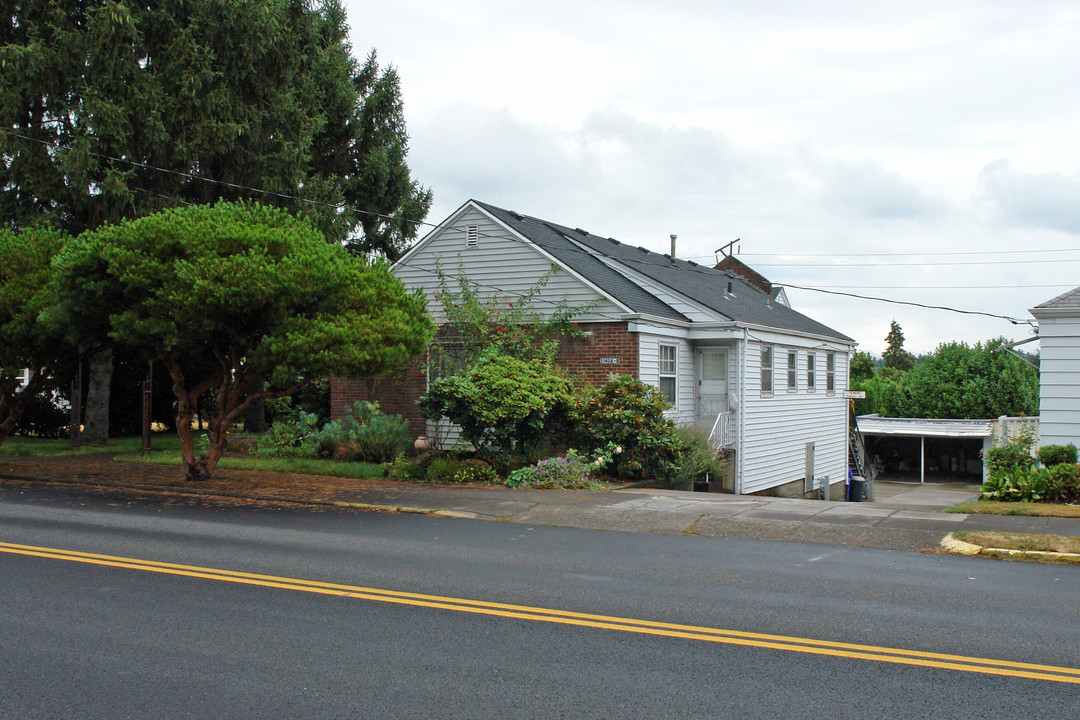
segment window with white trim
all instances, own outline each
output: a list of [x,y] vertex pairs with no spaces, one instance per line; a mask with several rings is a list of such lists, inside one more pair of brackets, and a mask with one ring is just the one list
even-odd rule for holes
[[659,388],[664,400],[673,406],[677,406],[677,382],[678,346],[661,344],[659,348]]
[[816,354],[810,351],[807,355],[807,392],[813,392],[816,390]]
[[826,356],[826,389],[828,394],[835,394],[835,369],[836,365],[835,358],[835,353],[829,351]]
[[797,363],[798,355],[796,351],[788,351],[787,356],[787,390],[790,392],[797,390]]
[[761,388],[761,394],[771,394],[773,391],[773,348],[768,346],[761,346],[760,362],[761,366],[760,372]]

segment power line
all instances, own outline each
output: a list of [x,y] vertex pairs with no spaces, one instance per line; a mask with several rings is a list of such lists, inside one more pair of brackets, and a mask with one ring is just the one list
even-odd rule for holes
[[985,316],[993,318],[1005,320],[1015,325],[1023,324],[1034,325],[1034,321],[1022,319],[980,311],[965,310],[943,306],[925,304],[907,301],[901,301],[883,298],[822,289],[795,285],[785,284],[783,287],[861,299],[922,308],[947,311],[961,314]]
[[[89,151],[89,155],[146,169],[233,188],[330,208],[338,210],[350,210],[357,213],[397,222],[402,221],[430,227],[434,230],[447,226],[421,221],[413,221],[355,208],[342,203],[334,204],[313,200],[292,195],[215,179]],[[941,310],[964,314],[986,316],[1005,320],[1013,324],[1033,323],[1027,320],[978,311],[974,311],[846,293],[817,288],[785,284],[784,287],[901,305]],[[993,261],[966,263],[942,263],[938,264],[908,263],[872,264],[867,266],[881,266],[912,265],[925,266],[950,265],[1009,264],[1020,262],[1068,262],[1061,260],[1035,260],[1031,261]],[[58,149],[74,149],[69,146],[34,138],[1,128],[0,133]],[[856,264],[831,265],[827,264],[761,264],[768,267],[860,267]],[[656,263],[626,258],[610,258],[615,262],[625,265],[629,264],[652,265]],[[711,275],[715,269],[700,267],[683,267],[687,271]],[[593,253],[574,248],[564,250],[595,257]],[[496,239],[485,233],[480,233],[481,237]],[[477,286],[502,291],[494,286],[482,286]],[[553,306],[558,304],[540,298]],[[461,280],[460,276],[446,275]],[[177,198],[169,198],[181,202],[186,202]],[[418,268],[430,274],[438,274]]]

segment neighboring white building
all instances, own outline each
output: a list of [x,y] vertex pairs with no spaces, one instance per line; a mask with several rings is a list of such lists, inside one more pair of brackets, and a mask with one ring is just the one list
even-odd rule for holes
[[1080,447],[1080,286],[1029,310],[1039,323],[1040,363],[1040,445],[1063,444],[1071,443]]
[[[467,202],[403,256],[392,270],[410,288],[422,288],[436,326],[444,320],[438,297],[437,261],[447,276],[465,275],[481,296],[519,297],[554,266],[557,270],[532,308],[593,305],[577,320],[589,337],[565,341],[557,361],[584,381],[599,384],[612,372],[630,374],[659,388],[673,406],[669,413],[674,420],[713,432],[716,443],[734,451],[733,491],[742,494],[766,491],[802,495],[808,474],[819,483],[844,484],[847,477],[848,411],[844,395],[854,340],[789,308],[785,293],[739,263],[720,269],[681,260],[476,201]],[[355,396],[344,381],[335,379],[334,413],[344,412]],[[401,398],[416,398],[423,387],[395,389],[385,405],[402,408]],[[404,382],[425,383],[422,373],[410,372]]]

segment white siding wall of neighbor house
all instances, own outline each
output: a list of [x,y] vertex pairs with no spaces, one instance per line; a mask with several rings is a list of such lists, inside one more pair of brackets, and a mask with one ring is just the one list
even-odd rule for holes
[[645,383],[659,387],[659,348],[661,344],[677,346],[677,398],[676,407],[664,413],[678,424],[691,424],[695,422],[696,403],[694,358],[692,346],[686,339],[658,333],[650,333],[642,331],[639,335],[639,378]]
[[[435,262],[437,256],[451,290],[457,291],[455,280],[461,271],[476,285],[480,297],[500,296],[514,298],[526,293],[554,264],[536,248],[517,238],[475,208],[469,208],[450,225],[427,238],[422,246],[394,267],[394,272],[409,289],[420,287],[424,289],[429,313],[437,325],[442,319],[442,304],[432,295],[439,290]],[[540,316],[548,315],[555,310],[559,301],[565,297],[570,307],[584,307],[599,297],[599,293],[561,268],[531,305]],[[581,320],[609,320],[624,312],[608,301],[604,301],[582,316]],[[470,226],[476,226],[476,247],[467,247]]]
[[[739,443],[741,476],[738,491],[745,494],[759,492],[805,478],[805,448],[807,442],[814,442],[814,476],[819,479],[827,475],[831,484],[845,481],[847,472],[847,404],[842,391],[848,387],[848,347],[812,339],[778,335],[756,331],[747,344],[744,402],[740,415],[743,424]],[[773,390],[771,395],[761,393],[761,349],[765,344],[773,348]],[[787,389],[787,354],[790,350],[797,353],[796,386],[793,392]],[[835,352],[835,392],[826,392],[826,353]],[[816,389],[810,393],[807,384],[807,355],[810,351],[816,354]]]
[[1039,322],[1040,352],[1040,432],[1042,445],[1072,443],[1080,446],[1080,317],[1040,317]]

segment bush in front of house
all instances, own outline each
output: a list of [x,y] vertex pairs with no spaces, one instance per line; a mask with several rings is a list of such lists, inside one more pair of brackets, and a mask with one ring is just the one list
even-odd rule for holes
[[674,477],[682,447],[674,422],[662,414],[668,407],[658,389],[628,375],[611,375],[603,385],[587,392],[584,398],[571,413],[576,439],[576,446],[593,453],[611,446],[619,446],[622,451],[613,456],[610,465],[605,468],[605,474],[626,479],[656,479],[669,484]]
[[262,457],[277,458],[313,458],[318,456],[320,444],[319,439],[318,416],[313,413],[298,411],[275,421],[259,439],[254,454]]
[[573,386],[548,357],[522,359],[488,349],[471,368],[460,374],[435,380],[420,401],[421,415],[432,420],[446,418],[460,427],[462,437],[483,455],[508,468],[514,458],[532,459],[541,443],[560,433],[574,396]]
[[320,428],[318,415],[300,410],[278,418],[263,435],[259,437],[255,454],[264,457],[278,457],[329,458],[350,461],[387,462],[408,448],[408,425],[399,415],[388,416],[380,411],[378,404],[360,401],[356,403],[344,419],[327,423]]
[[409,447],[408,424],[400,415],[388,415],[381,412],[378,403],[358,401],[343,419],[327,423],[318,434],[317,441],[320,456],[349,461],[388,462]]
[[1038,453],[1039,462],[1045,467],[1049,467],[1061,464],[1076,464],[1078,459],[1078,454],[1077,447],[1071,443],[1067,445],[1048,445],[1039,448]]
[[1049,502],[1072,503],[1080,502],[1080,465],[1073,463],[1062,463],[1045,467],[1039,467],[1032,464],[1018,466],[1008,470],[995,471],[982,486],[980,499],[1010,502]]
[[675,428],[680,447],[671,481],[672,485],[708,477],[719,480],[724,470],[724,464],[717,456],[717,452],[709,443],[707,432],[693,425],[682,425]]

